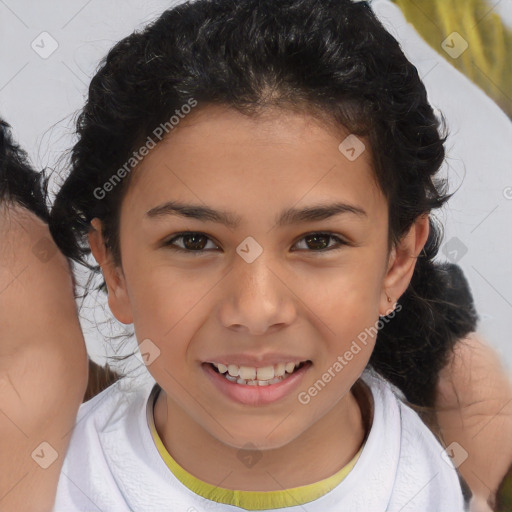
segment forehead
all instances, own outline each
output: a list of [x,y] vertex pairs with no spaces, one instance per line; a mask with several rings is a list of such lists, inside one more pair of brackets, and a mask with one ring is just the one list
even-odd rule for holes
[[346,129],[306,113],[274,108],[250,117],[228,107],[207,105],[180,119],[179,124],[135,167],[127,194],[123,203],[148,209],[161,201],[186,198],[218,205],[234,204],[243,197],[242,204],[251,201],[264,201],[268,208],[274,202],[295,204],[302,199],[317,202],[325,199],[335,199],[336,194],[353,202],[363,202],[372,210],[387,206],[375,179],[370,148],[367,139],[353,136]]

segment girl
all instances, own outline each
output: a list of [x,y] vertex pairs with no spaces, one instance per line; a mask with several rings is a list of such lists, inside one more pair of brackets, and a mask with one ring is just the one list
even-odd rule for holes
[[[388,380],[402,385],[406,396],[423,395],[426,404],[433,398],[421,390],[429,389],[456,338],[433,313],[426,296],[435,301],[443,271],[436,274],[432,261],[439,247],[439,231],[429,214],[450,197],[435,176],[444,158],[443,139],[418,74],[364,2],[304,0],[267,1],[201,0],[167,10],[155,23],[115,45],[91,84],[88,101],[78,121],[79,139],[72,152],[72,170],[55,200],[50,230],[66,255],[85,264],[85,235],[105,278],[111,310],[121,323],[133,323],[142,359],[154,380],[131,386],[122,379],[81,407],[59,481],[55,510],[240,510],[463,511],[466,500],[451,458],[413,410],[403,403]],[[433,345],[439,334],[447,333],[442,347]]]

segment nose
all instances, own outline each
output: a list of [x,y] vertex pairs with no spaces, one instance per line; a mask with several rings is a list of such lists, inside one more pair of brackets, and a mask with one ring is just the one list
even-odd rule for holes
[[294,323],[297,313],[296,307],[297,299],[293,291],[293,285],[276,264],[271,262],[264,252],[254,262],[248,263],[241,258],[235,262],[229,276],[225,294],[220,309],[220,315],[221,321],[226,328],[254,335],[263,335]]

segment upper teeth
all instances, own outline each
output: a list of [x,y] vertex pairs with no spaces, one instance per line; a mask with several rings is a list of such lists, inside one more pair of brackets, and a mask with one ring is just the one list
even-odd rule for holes
[[270,380],[276,377],[284,376],[285,372],[291,373],[302,363],[296,363],[290,362],[288,363],[279,363],[274,366],[269,366],[257,368],[245,366],[239,366],[231,364],[227,366],[220,363],[212,363],[219,371],[220,373],[224,373],[228,372],[231,377],[239,377],[245,380]]

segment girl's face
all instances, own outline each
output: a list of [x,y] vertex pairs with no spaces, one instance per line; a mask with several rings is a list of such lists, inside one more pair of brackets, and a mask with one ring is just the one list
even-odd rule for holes
[[[226,445],[239,448],[251,443],[261,448],[277,448],[306,433],[308,429],[342,412],[350,397],[349,390],[365,368],[374,346],[377,317],[389,312],[410,281],[416,260],[428,233],[428,217],[415,224],[401,246],[387,253],[388,205],[374,179],[369,145],[365,139],[349,139],[338,149],[349,133],[338,133],[311,117],[287,111],[269,111],[255,120],[226,107],[206,106],[191,113],[139,163],[121,207],[120,238],[122,269],[105,264],[99,221],[94,219],[90,239],[95,258],[101,262],[109,290],[109,304],[117,319],[132,324],[149,370],[166,394],[170,418],[185,415],[192,423]],[[210,362],[258,368],[303,361],[311,361],[300,373],[272,386],[260,387],[233,383],[213,372]]]

